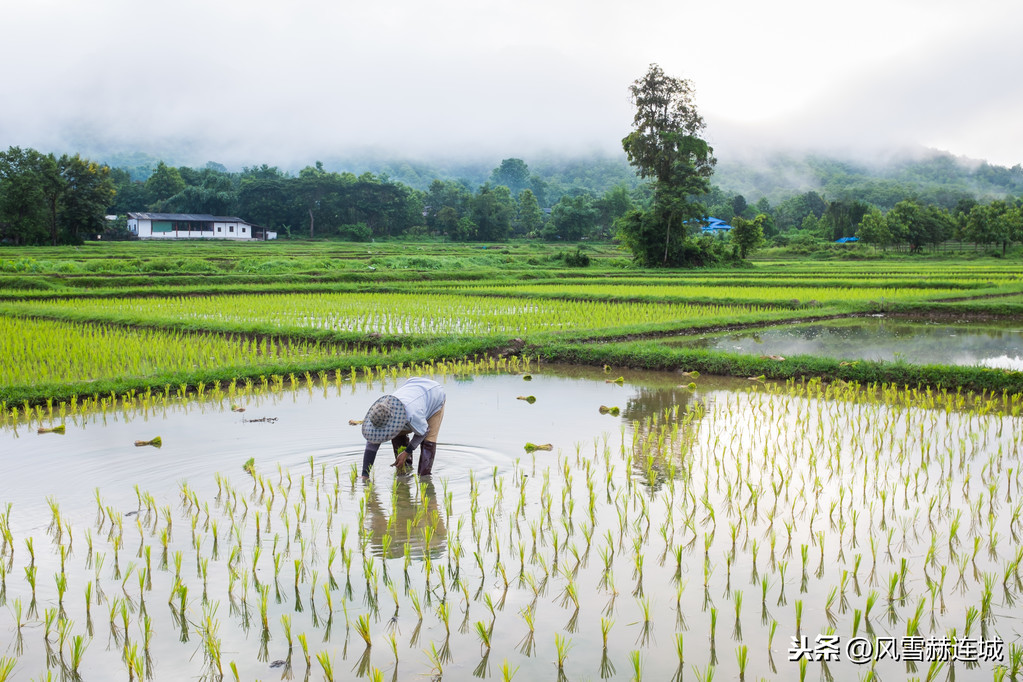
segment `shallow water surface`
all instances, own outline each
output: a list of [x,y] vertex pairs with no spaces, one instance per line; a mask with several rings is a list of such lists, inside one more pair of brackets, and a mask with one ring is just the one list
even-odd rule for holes
[[[232,662],[246,679],[350,679],[378,668],[388,680],[500,678],[504,662],[521,679],[633,679],[637,664],[644,679],[693,679],[713,666],[719,679],[737,679],[745,655],[747,679],[799,679],[799,664],[787,661],[793,636],[900,637],[910,634],[1004,641],[1003,658],[945,663],[958,680],[988,679],[1016,641],[1014,607],[1023,592],[1019,558],[1021,399],[979,406],[896,392],[871,395],[817,385],[770,386],[700,377],[692,391],[680,375],[544,366],[527,381],[520,375],[442,376],[448,397],[433,479],[394,475],[385,444],[370,484],[353,476],[363,453],[357,420],[376,397],[401,383],[400,377],[223,397],[67,417],[67,434],[36,434],[37,424],[0,428],[0,465],[5,476],[0,508],[2,591],[0,657],[17,658],[13,680],[41,679],[46,669],[73,680],[70,643],[75,635],[89,643],[79,669],[84,679],[129,678],[129,659],[156,680],[233,678]],[[844,656],[826,666],[812,662],[809,675],[856,680],[866,669],[847,660]],[[889,660],[876,664],[887,679],[926,674],[928,665]],[[163,448],[134,447],[134,441],[160,435]],[[552,445],[553,451],[524,452],[526,442]],[[620,407],[619,417],[599,413],[599,406]],[[256,464],[252,476],[241,469],[250,456]]]
[[[134,489],[175,491],[183,479],[202,490],[210,487],[217,472],[233,477],[250,456],[261,470],[298,469],[313,456],[316,466],[341,467],[346,477],[351,466],[361,466],[364,445],[359,426],[349,426],[348,419],[361,420],[374,399],[402,384],[403,377],[364,383],[306,387],[296,390],[230,399],[194,401],[141,411],[96,413],[67,419],[65,435],[36,433],[36,425],[0,429],[0,465],[4,473],[4,500],[23,510],[46,511],[44,522],[50,523],[45,498],[52,495],[68,508],[94,509],[93,489],[99,487],[110,501],[138,506]],[[551,444],[566,450],[605,431],[618,432],[621,427],[693,397],[693,393],[680,387],[681,376],[626,370],[627,385],[606,382],[613,377],[593,368],[555,367],[531,374],[531,382],[514,375],[447,376],[443,379],[448,399],[434,474],[454,485],[467,485],[469,471],[506,473],[522,455],[524,443]],[[701,381],[703,387],[742,386],[741,382],[717,378]],[[383,474],[389,475],[389,446],[384,445],[377,461]],[[162,448],[134,447],[134,441],[162,437]],[[618,418],[598,413],[599,405],[618,406],[623,411]],[[533,405],[516,398],[536,394]],[[232,403],[245,408],[245,412],[232,412]],[[44,419],[46,426],[60,422]]]
[[671,345],[759,355],[810,355],[852,360],[900,360],[915,364],[978,365],[995,368],[1023,371],[1023,323],[978,322],[966,324],[933,323],[875,316],[871,317],[836,319],[810,323],[773,326],[701,336],[686,337],[670,340]]

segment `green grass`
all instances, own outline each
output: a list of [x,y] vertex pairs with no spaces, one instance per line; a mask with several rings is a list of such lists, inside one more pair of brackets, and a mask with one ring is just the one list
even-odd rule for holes
[[587,268],[566,267],[561,256],[568,246],[520,242],[502,244],[285,242],[251,244],[186,242],[89,243],[78,247],[0,248],[0,324],[9,342],[0,356],[0,400],[36,403],[48,397],[226,381],[265,374],[343,371],[367,365],[420,362],[475,354],[524,352],[559,361],[780,378],[816,376],[831,380],[953,386],[978,390],[1020,390],[1019,373],[959,367],[924,367],[902,363],[855,363],[805,356],[778,362],[728,353],[670,348],[657,342],[658,336],[880,312],[948,319],[1023,319],[1023,274],[1012,259],[947,259],[822,262],[794,259],[758,262],[745,267],[680,271],[644,270],[630,265],[619,247],[603,243],[584,246],[593,263]]
[[[9,387],[86,382],[123,377],[149,378],[195,372],[200,373],[223,368],[247,368],[265,371],[269,368],[355,356],[368,356],[372,353],[368,347],[323,345],[317,342],[276,338],[250,338],[126,328],[95,324],[68,323],[59,321],[18,319],[0,316],[0,384]],[[374,347],[372,355],[381,354]]]
[[0,305],[0,313],[88,321],[232,332],[300,334],[310,331],[363,335],[373,334],[436,337],[458,335],[476,336],[498,334],[523,335],[540,333],[615,330],[621,333],[721,325],[735,321],[764,320],[793,317],[793,312],[746,305],[693,306],[682,303],[624,302],[404,293],[351,293],[341,293],[171,297],[163,298],[125,298],[94,300],[69,299],[32,303],[9,303]]
[[342,354],[325,353],[319,356],[281,358],[271,361],[248,364],[232,362],[204,368],[176,369],[164,366],[144,375],[131,375],[114,369],[93,379],[72,376],[50,381],[29,380],[24,383],[0,384],[0,408],[22,405],[38,405],[49,402],[70,401],[80,397],[120,396],[129,392],[147,390],[192,392],[200,386],[213,387],[239,380],[258,380],[295,375],[300,380],[306,375],[348,375],[352,370],[361,371],[366,368],[428,364],[440,359],[470,358],[499,352],[503,339],[456,339],[416,348],[401,348],[385,352]]

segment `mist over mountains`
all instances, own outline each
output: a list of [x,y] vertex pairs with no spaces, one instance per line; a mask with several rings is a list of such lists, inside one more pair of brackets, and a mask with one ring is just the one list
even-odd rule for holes
[[[1018,165],[1008,168],[931,149],[905,148],[871,158],[844,158],[834,153],[766,151],[739,155],[721,154],[711,183],[725,193],[743,195],[751,204],[765,197],[772,205],[802,192],[816,191],[830,200],[856,198],[887,209],[909,196],[951,208],[964,195],[981,200],[1023,195],[1023,169]],[[489,181],[503,157],[455,158],[407,158],[369,151],[345,157],[329,156],[299,164],[276,164],[272,158],[264,162],[292,174],[320,160],[326,170],[359,174],[368,172],[425,192],[435,179],[461,182],[472,190]],[[531,173],[559,187],[559,194],[589,193],[596,196],[619,184],[633,190],[643,184],[622,154],[563,155],[539,154],[533,156],[510,153],[503,158],[523,158]],[[128,170],[134,180],[144,181],[160,161],[176,166],[199,168],[209,166],[222,171],[242,171],[213,160],[200,161],[184,146],[159,156],[142,152],[112,153],[94,150],[82,154],[116,168]]]

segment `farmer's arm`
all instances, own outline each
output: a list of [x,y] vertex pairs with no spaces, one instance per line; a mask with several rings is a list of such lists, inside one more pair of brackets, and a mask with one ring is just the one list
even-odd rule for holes
[[415,433],[410,440],[409,444],[406,448],[408,452],[412,452],[421,444],[425,437],[425,433],[421,434]]
[[363,458],[362,473],[362,477],[368,477],[370,469],[374,464],[377,452],[381,444],[367,442]]
[[434,385],[410,405],[406,406],[409,416],[409,425],[414,433],[414,435],[406,449],[410,452],[414,450],[421,444],[429,430],[429,419],[443,408],[445,401],[445,395],[441,386],[434,383]]

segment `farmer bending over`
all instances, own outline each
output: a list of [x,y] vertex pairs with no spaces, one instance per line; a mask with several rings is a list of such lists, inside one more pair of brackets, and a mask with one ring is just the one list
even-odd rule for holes
[[367,478],[374,463],[380,444],[390,439],[395,455],[394,465],[399,473],[406,473],[411,467],[411,458],[416,448],[422,445],[418,466],[418,475],[430,476],[436,452],[436,441],[442,421],[446,397],[443,387],[437,382],[421,377],[413,377],[392,394],[383,396],[371,405],[362,426],[362,433],[367,442],[363,460],[362,476]]

